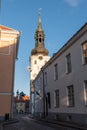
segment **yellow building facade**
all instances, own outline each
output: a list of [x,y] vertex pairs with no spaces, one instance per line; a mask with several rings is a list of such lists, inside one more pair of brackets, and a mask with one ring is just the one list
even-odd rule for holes
[[18,113],[24,113],[25,111],[25,102],[20,101],[22,102],[17,102],[16,104],[16,108]]
[[21,96],[19,95],[15,97],[14,98],[14,112],[17,113],[28,113],[29,111],[29,105],[30,97],[26,95],[25,96]]

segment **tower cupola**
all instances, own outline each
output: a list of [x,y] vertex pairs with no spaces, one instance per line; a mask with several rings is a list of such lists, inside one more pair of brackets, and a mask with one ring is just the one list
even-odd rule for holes
[[44,42],[45,37],[43,28],[42,27],[42,21],[41,23],[40,13],[38,16],[38,26],[35,33],[35,47],[33,50],[32,48],[31,55],[36,55],[40,54],[44,55],[48,55],[49,52],[48,51],[45,47]]

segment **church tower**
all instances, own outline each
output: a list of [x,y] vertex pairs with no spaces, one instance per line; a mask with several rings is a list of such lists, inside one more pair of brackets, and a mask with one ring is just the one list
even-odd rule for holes
[[31,66],[30,64],[31,72],[31,76],[30,74],[31,78],[30,76],[31,80],[34,80],[40,70],[42,66],[44,66],[47,61],[48,61],[50,57],[48,55],[49,52],[48,51],[45,47],[44,40],[45,39],[44,30],[42,29],[42,25],[40,15],[39,13],[38,20],[38,26],[35,33],[35,47],[36,48],[32,49],[31,53],[30,62]]
[[30,98],[31,102],[30,100],[31,104],[30,103],[31,111],[30,109],[31,113],[33,113],[33,106],[32,107],[31,105],[33,105],[33,95],[34,90],[33,81],[36,77],[43,65],[44,66],[46,63],[50,58],[48,55],[49,52],[48,51],[45,47],[44,40],[45,40],[45,36],[44,31],[42,27],[42,24],[40,14],[38,16],[38,24],[35,34],[35,47],[36,48],[32,49],[30,59]]

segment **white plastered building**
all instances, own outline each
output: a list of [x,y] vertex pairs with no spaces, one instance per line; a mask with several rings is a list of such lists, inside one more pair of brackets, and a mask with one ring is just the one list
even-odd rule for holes
[[79,122],[84,124],[86,123],[87,125],[87,23],[86,23],[63,47],[45,64],[42,69],[44,71],[40,71],[34,81],[36,91],[40,91],[43,100],[42,100],[35,95],[35,114],[39,116],[40,116],[41,113],[45,113],[45,116],[47,116],[50,118],[56,118],[60,120],[66,120],[74,122]]

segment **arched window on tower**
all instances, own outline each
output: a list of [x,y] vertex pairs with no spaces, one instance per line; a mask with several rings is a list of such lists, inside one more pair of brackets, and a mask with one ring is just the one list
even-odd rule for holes
[[39,38],[39,42],[41,43],[41,38]]

